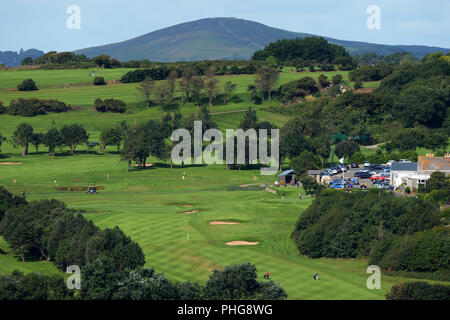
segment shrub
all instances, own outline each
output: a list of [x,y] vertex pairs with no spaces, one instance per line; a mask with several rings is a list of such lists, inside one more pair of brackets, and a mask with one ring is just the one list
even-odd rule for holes
[[154,80],[165,80],[169,74],[172,70],[164,66],[160,67],[155,67],[151,69],[139,69],[131,71],[122,76],[121,81],[124,83],[132,83],[141,82],[146,78],[150,78]]
[[35,98],[26,99],[18,98],[20,99],[11,101],[10,106],[6,110],[7,113],[11,115],[30,116],[34,116],[42,114],[66,112],[72,109],[70,105],[67,105],[63,102],[55,100],[42,100]]
[[95,77],[93,81],[93,84],[96,85],[106,85],[106,83],[104,79],[104,77]]
[[440,226],[435,228],[415,233],[411,235],[401,237],[399,236],[390,235],[377,243],[372,250],[369,261],[369,264],[379,265],[383,270],[394,271],[431,272],[440,271],[448,269],[448,262],[450,258],[450,230],[444,226]]
[[293,232],[293,237],[300,253],[315,258],[322,257],[345,258],[352,258],[362,256],[368,256],[374,243],[381,235],[390,234],[401,236],[431,228],[440,224],[440,215],[433,204],[421,199],[411,198],[398,198],[389,193],[376,191],[344,193],[339,191],[328,190],[321,192],[299,219]]
[[27,79],[17,86],[17,87],[19,91],[32,91],[39,90],[35,83],[32,79]]
[[386,300],[450,300],[450,286],[438,284],[431,284],[424,282],[410,282],[406,283],[402,283],[394,285],[386,295]]
[[364,86],[362,82],[361,81],[357,81],[356,83],[355,81],[354,88],[356,90],[358,90],[363,88]]
[[121,100],[117,99],[106,99],[104,100],[100,99],[96,99],[94,102],[94,106],[98,113],[99,112],[108,112],[123,113],[127,110],[127,106],[125,102]]

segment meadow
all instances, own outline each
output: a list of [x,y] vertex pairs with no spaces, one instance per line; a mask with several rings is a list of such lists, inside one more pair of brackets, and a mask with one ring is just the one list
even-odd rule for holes
[[[36,154],[31,146],[29,155],[21,158],[19,150],[4,142],[0,155],[0,162],[23,162],[17,165],[0,165],[0,185],[19,195],[25,189],[28,200],[48,199],[52,198],[64,201],[69,207],[82,210],[83,215],[102,228],[118,226],[143,248],[146,258],[146,266],[153,267],[173,280],[205,281],[212,270],[236,263],[249,262],[256,264],[261,281],[266,272],[285,289],[291,299],[384,299],[384,295],[394,283],[414,280],[382,275],[381,290],[367,290],[367,261],[363,259],[313,259],[299,255],[290,235],[300,215],[311,203],[313,199],[304,197],[298,201],[299,188],[279,188],[277,195],[261,190],[247,190],[246,185],[257,188],[261,185],[273,185],[276,176],[261,176],[259,170],[228,170],[223,165],[173,167],[154,159],[148,159],[153,166],[145,170],[133,170],[126,174],[126,163],[121,161],[115,149],[108,147],[104,153],[88,153],[85,146],[79,148],[74,156],[69,156],[66,149],[57,151],[55,158],[49,157],[45,149]],[[136,84],[111,84],[102,87],[86,86],[62,88],[55,86],[63,84],[66,78],[51,83],[49,75],[43,75],[41,85],[50,86],[37,92],[23,93],[6,89],[0,92],[0,101],[7,102],[18,97],[54,98],[78,106],[75,110],[64,114],[53,114],[28,118],[0,115],[0,134],[9,138],[17,125],[23,122],[31,123],[36,131],[46,132],[54,122],[59,127],[67,123],[80,123],[86,128],[93,140],[97,140],[102,129],[124,120],[129,122],[160,118],[162,114],[159,107],[154,106],[146,110],[135,89]],[[236,101],[226,105],[218,104],[212,108],[213,120],[218,123],[220,129],[237,127],[250,103],[246,87],[253,82],[253,76],[222,76],[220,82],[231,81],[238,83]],[[63,273],[47,262],[22,262],[10,255],[0,255],[0,274],[16,269],[27,272]],[[120,98],[133,105],[133,112],[124,114],[97,114],[92,107],[93,99],[98,98]],[[85,186],[92,183],[106,187],[95,196],[79,192],[64,192],[56,190],[55,186]],[[266,104],[257,107],[259,119],[282,125],[290,117],[265,111]],[[280,84],[311,74],[307,73],[282,73]],[[259,242],[254,246],[230,246],[225,244],[230,241]],[[183,115],[194,112],[198,108],[190,104],[178,108]],[[3,79],[22,71],[0,73],[2,84],[15,81]],[[231,225],[211,225],[211,221],[235,222]],[[313,275],[318,271],[321,281],[313,281]],[[5,241],[0,238],[0,248],[7,248]],[[38,70],[35,74],[51,72]],[[319,72],[310,75],[318,76]]]

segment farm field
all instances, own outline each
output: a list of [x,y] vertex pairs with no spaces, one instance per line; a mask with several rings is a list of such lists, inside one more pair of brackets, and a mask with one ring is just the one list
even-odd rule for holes
[[[80,147],[73,157],[59,151],[53,160],[43,148],[37,154],[31,146],[29,155],[21,158],[19,149],[14,149],[10,143],[3,143],[0,155],[0,162],[23,162],[19,165],[0,165],[0,184],[15,194],[25,190],[28,200],[48,199],[53,198],[63,201],[71,208],[83,210],[85,216],[101,228],[118,226],[143,248],[146,258],[146,266],[153,267],[173,280],[205,281],[213,269],[236,263],[251,262],[257,266],[260,279],[266,271],[285,289],[291,299],[384,299],[384,295],[394,283],[415,280],[388,276],[382,276],[382,290],[369,290],[366,286],[367,260],[312,259],[299,255],[290,235],[300,215],[312,203],[312,198],[297,199],[299,189],[286,188],[276,195],[263,191],[237,190],[242,185],[273,184],[276,178],[272,176],[261,176],[258,170],[231,171],[222,166],[199,166],[175,167],[149,159],[153,166],[145,170],[136,170],[126,173],[126,165],[111,146],[102,154],[94,153],[88,154],[86,147]],[[89,85],[61,88],[66,83],[83,83],[87,70],[64,70],[73,73],[69,76],[49,76],[55,71],[35,70],[31,71],[9,71],[0,73],[0,100],[7,104],[13,99],[34,97],[58,99],[77,107],[69,113],[38,116],[30,118],[0,115],[0,133],[8,138],[22,121],[31,124],[36,132],[45,132],[54,124],[58,127],[72,123],[82,124],[90,135],[90,140],[98,141],[101,130],[125,120],[129,123],[162,118],[161,108],[153,105],[148,111],[137,94],[136,84],[110,84],[99,87]],[[211,109],[212,117],[221,130],[237,127],[245,111],[251,104],[246,88],[253,83],[253,75],[219,77],[221,82],[230,81],[237,83],[236,100],[222,106],[219,97],[215,106]],[[0,255],[0,274],[15,270],[54,273],[60,272],[52,264],[43,262],[21,262],[10,255]],[[134,112],[123,114],[99,114],[92,109],[95,98],[115,98],[124,100],[132,106]],[[21,92],[10,90],[19,82],[17,73],[28,74],[45,88],[36,92]],[[267,102],[256,107],[259,120],[268,120],[281,127],[290,116],[267,112]],[[55,190],[55,186],[85,186],[92,184],[102,185],[106,188],[94,196],[81,192],[64,192]],[[281,73],[279,85],[306,76],[318,77],[321,72]],[[185,116],[199,109],[192,104],[167,110],[178,110]],[[225,244],[232,241],[259,242],[254,246],[230,246]],[[121,73],[105,75],[111,80],[120,78]],[[321,281],[312,281],[312,274],[319,272]],[[237,224],[210,224],[211,221],[232,222]],[[346,72],[342,72],[345,83],[349,84]],[[0,248],[8,245],[0,239]],[[281,199],[281,192],[286,194],[286,199]],[[337,73],[327,72],[329,78]],[[182,180],[184,171],[187,178]]]

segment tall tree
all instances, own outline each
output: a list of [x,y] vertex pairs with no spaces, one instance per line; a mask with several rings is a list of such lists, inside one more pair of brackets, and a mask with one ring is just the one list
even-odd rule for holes
[[176,81],[178,77],[178,73],[174,70],[172,71],[171,71],[167,77],[167,81],[169,86],[171,102],[174,100],[174,96],[176,87]]
[[36,153],[40,152],[39,151],[39,147],[42,143],[43,145],[43,140],[44,134],[40,133],[34,133],[32,136],[31,144],[35,147]]
[[155,96],[156,102],[160,105],[161,105],[162,112],[164,112],[164,107],[169,105],[172,100],[170,84],[171,83],[166,80],[167,81],[161,81],[155,88]]
[[103,151],[104,150],[106,146],[117,146],[117,151],[119,152],[120,151],[120,147],[123,140],[123,131],[121,127],[117,126],[114,127],[106,128],[102,130],[100,137],[101,145],[101,151]]
[[207,70],[206,75],[205,86],[208,94],[210,107],[214,106],[213,105],[213,100],[216,96],[218,92],[218,85],[219,81],[217,78],[215,73],[216,69],[213,65]]
[[[182,77],[179,82],[179,87],[183,97],[183,104],[185,103],[189,103],[190,98],[191,86],[191,82],[195,74],[192,68],[188,67],[187,67],[183,70]],[[184,96],[186,100],[185,102],[184,100]]]
[[28,147],[30,142],[31,143],[33,136],[33,127],[29,124],[25,123],[21,123],[16,129],[13,134],[12,138],[12,142],[15,148],[16,147],[21,147],[21,152],[22,156],[24,156],[29,153],[28,152]]
[[236,83],[233,83],[229,81],[227,81],[224,85],[224,95],[223,93],[224,99],[224,104],[227,104],[228,101],[233,94],[236,88]]
[[43,141],[44,145],[48,147],[49,149],[49,153],[53,158],[54,156],[56,147],[63,145],[64,141],[62,136],[60,132],[57,128],[53,127],[49,129],[49,130],[44,136]]
[[193,98],[198,106],[200,106],[201,102],[201,93],[204,87],[205,83],[203,77],[199,76],[194,76],[191,80],[191,89]]
[[264,102],[264,92],[267,92],[269,104],[270,104],[271,100],[271,93],[275,87],[276,83],[278,82],[279,76],[277,70],[271,67],[263,66],[261,66],[257,71],[256,75],[255,76],[255,85],[262,93],[262,99]]
[[70,124],[72,125],[67,125],[63,126],[61,130],[61,134],[63,138],[64,144],[70,148],[71,152],[72,156],[73,155],[77,146],[88,142],[89,136],[86,131],[81,125],[77,124]]
[[154,82],[152,78],[146,77],[137,87],[137,89],[139,93],[145,100],[147,109],[149,109],[149,107],[151,100],[151,94],[154,87]]

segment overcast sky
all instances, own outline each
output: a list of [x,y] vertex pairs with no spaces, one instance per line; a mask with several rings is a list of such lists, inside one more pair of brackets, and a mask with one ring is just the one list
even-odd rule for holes
[[[322,0],[318,1],[302,0],[122,0],[0,0],[0,51],[35,48],[45,51],[67,51],[122,41],[153,31],[180,23],[210,17],[233,17],[256,21],[270,26],[297,32],[303,32],[326,36],[344,40],[352,40],[388,44],[423,45],[450,48],[450,0]],[[68,5],[77,5],[81,12],[81,29],[68,30],[66,23],[70,15],[66,13]],[[368,29],[366,23],[369,16],[366,12],[369,5],[377,5],[381,10],[381,29]]]

